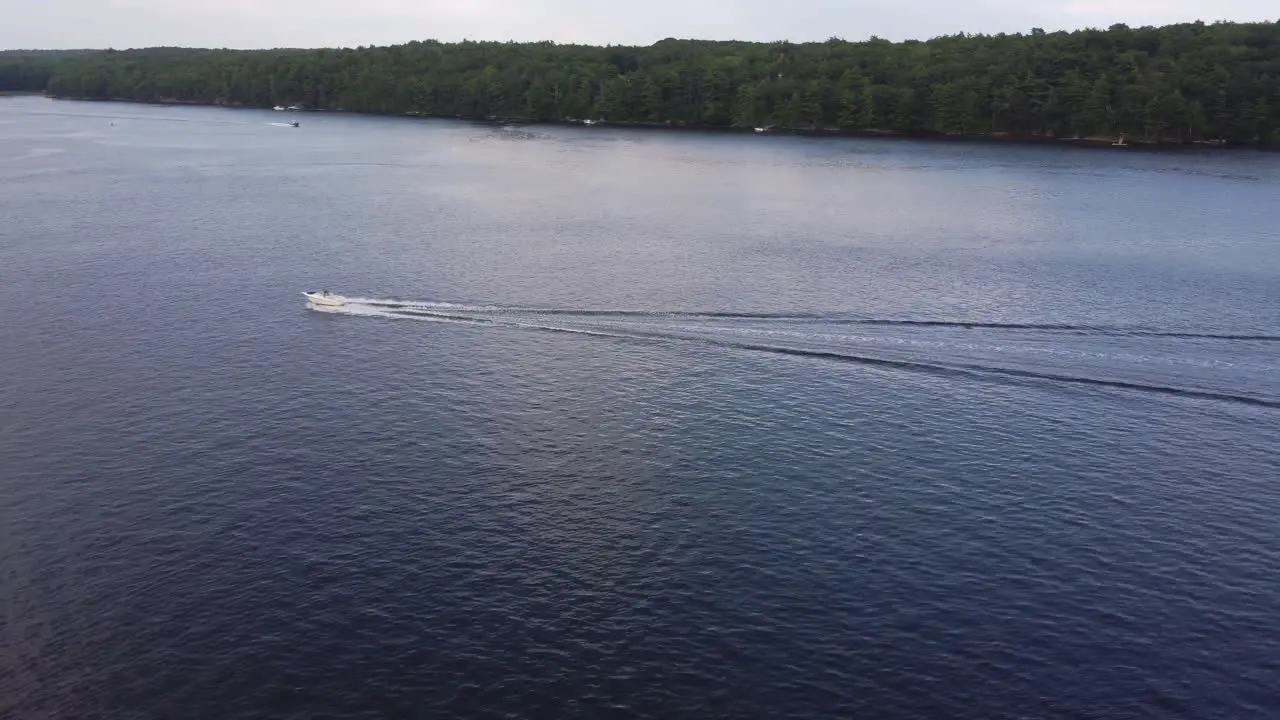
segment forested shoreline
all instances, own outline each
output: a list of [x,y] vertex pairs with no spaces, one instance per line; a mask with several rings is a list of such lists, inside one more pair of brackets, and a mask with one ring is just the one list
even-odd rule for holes
[[250,106],[298,105],[317,110],[549,122],[589,119],[607,122],[709,128],[766,128],[818,132],[1109,140],[1123,136],[1134,142],[1233,144],[1276,147],[1280,142],[1280,26],[1280,22],[1193,24],[1007,35],[958,35],[908,42],[831,40],[820,43],[755,43],[667,39],[647,47],[558,45],[553,43],[415,42],[397,46],[344,49],[242,51],[157,48],[124,51],[0,52],[0,91],[42,91],[53,97]]

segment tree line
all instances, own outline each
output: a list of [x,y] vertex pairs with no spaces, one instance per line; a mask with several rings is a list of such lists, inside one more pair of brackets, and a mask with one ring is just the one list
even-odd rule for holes
[[1280,144],[1280,22],[1276,23],[1196,23],[1136,28],[1121,25],[1070,32],[945,36],[926,41],[891,42],[874,38],[865,42],[759,43],[667,39],[646,47],[480,42],[413,42],[398,46],[345,49],[239,51],[162,48],[53,55],[0,54],[0,89],[41,89],[56,97],[261,106],[290,105],[368,113],[555,121],[588,118],[614,122],[726,128],[774,127],[817,131],[1078,138],[1127,136],[1134,140]]

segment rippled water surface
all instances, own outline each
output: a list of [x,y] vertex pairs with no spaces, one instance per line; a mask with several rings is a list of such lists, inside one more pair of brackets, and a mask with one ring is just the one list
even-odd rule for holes
[[[0,718],[521,717],[1268,718],[1280,710],[1280,156],[1242,152],[1156,154],[1033,147],[717,135],[309,115],[293,130],[274,112],[0,99]],[[298,291],[324,287],[354,299],[336,311],[307,310]]]

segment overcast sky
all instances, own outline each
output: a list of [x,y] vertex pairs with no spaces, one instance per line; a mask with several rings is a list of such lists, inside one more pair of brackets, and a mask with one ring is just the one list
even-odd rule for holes
[[924,38],[963,31],[973,33],[1019,32],[1038,26],[1048,30],[1108,26],[1119,21],[1134,26],[1200,20],[1256,21],[1280,19],[1280,7],[1272,0],[1005,0],[637,0],[625,3],[607,0],[0,0],[0,48],[120,48],[163,45],[248,48],[383,45],[423,39],[544,40],[598,44],[649,44],[665,37],[808,41],[837,36],[856,41],[874,35],[889,39]]

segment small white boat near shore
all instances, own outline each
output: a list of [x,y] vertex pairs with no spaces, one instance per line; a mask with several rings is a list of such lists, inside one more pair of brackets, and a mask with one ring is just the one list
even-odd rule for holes
[[339,307],[345,304],[346,299],[339,295],[333,294],[326,290],[319,291],[305,291],[301,293],[308,299],[309,304],[314,306],[331,307]]

